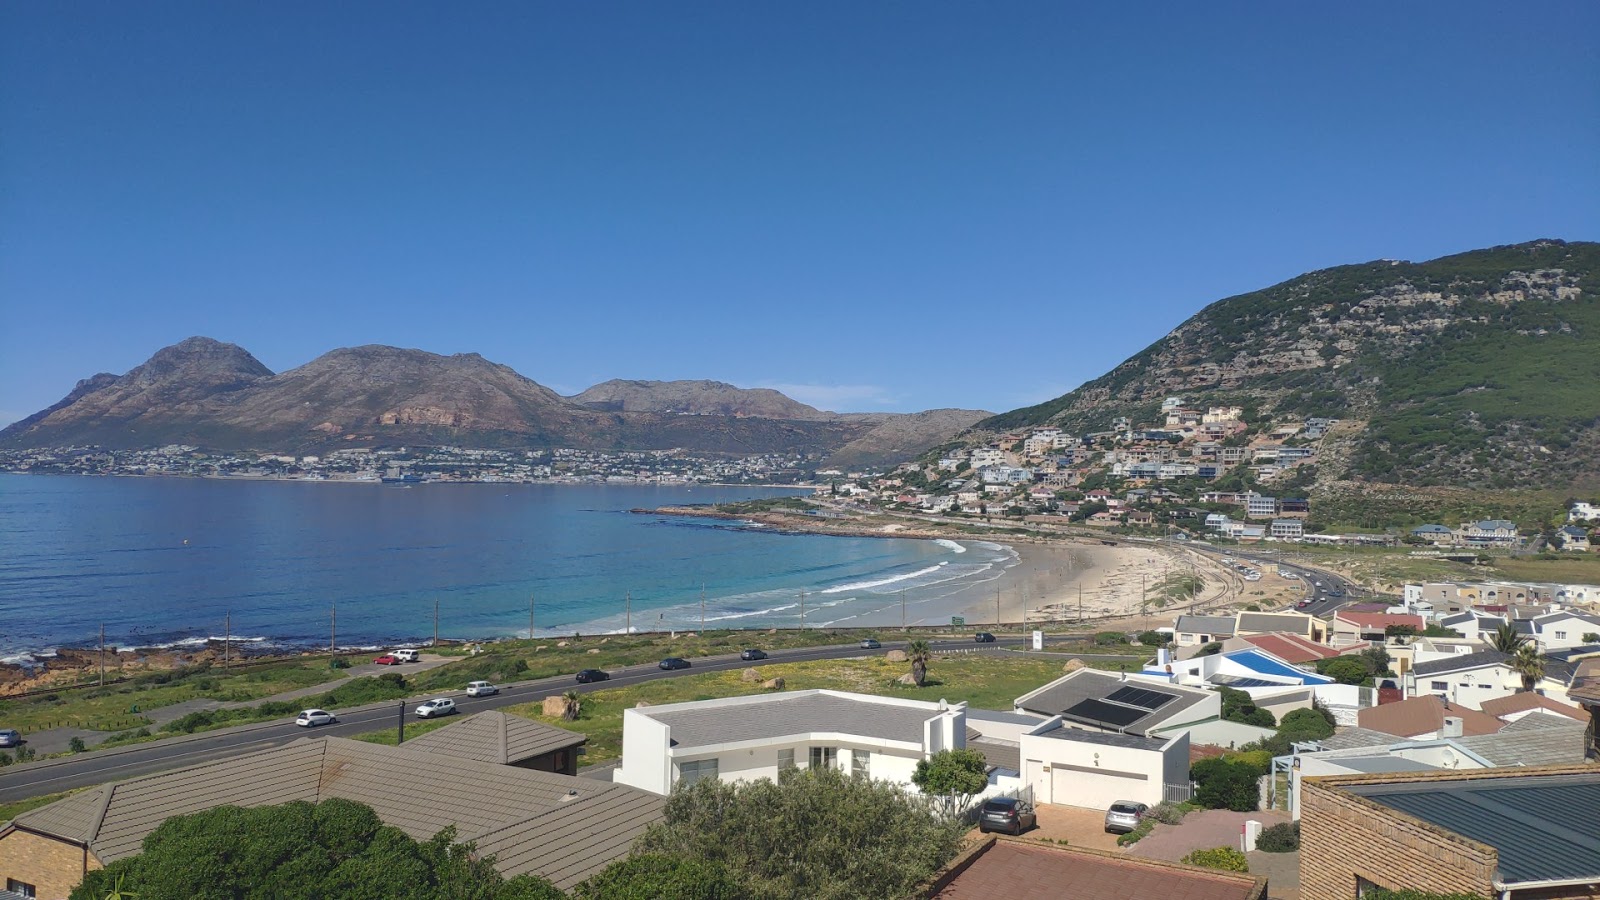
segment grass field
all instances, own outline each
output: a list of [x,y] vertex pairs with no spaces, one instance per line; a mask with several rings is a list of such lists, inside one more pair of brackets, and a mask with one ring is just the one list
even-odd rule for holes
[[1600,554],[1575,554],[1563,554],[1561,558],[1552,560],[1533,557],[1501,557],[1493,559],[1489,565],[1502,577],[1509,580],[1571,583],[1576,584],[1600,584]]
[[1300,546],[1287,553],[1285,559],[1335,570],[1366,586],[1395,591],[1406,582],[1500,580],[1600,584],[1600,554],[1573,554],[1554,559],[1493,555],[1487,564],[1478,565],[1435,558],[1409,556],[1411,548],[1328,548]]

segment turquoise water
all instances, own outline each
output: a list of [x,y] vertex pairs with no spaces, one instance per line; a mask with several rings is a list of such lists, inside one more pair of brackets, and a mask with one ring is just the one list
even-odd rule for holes
[[808,627],[899,624],[903,590],[910,622],[947,621],[1016,560],[1010,549],[989,543],[783,535],[726,521],[631,514],[628,509],[799,493],[792,490],[726,487],[429,484],[411,487],[312,482],[0,475],[0,658],[95,642],[103,623],[109,646],[152,646],[201,641],[224,631],[265,645],[327,646],[333,608],[340,646],[377,646],[432,638],[436,603],[441,637],[469,639],[527,634],[530,596],[538,635],[699,628],[703,583],[708,627],[798,626],[802,590]]

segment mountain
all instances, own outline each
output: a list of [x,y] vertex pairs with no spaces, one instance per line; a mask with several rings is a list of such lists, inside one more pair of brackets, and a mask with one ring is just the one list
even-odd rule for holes
[[1103,376],[1047,403],[998,415],[975,426],[974,437],[1050,423],[1081,432],[1106,429],[1117,416],[1154,424],[1162,397],[1181,396],[1186,406],[1240,405],[1259,423],[1322,416],[1345,420],[1324,442],[1317,480],[1387,484],[1566,490],[1600,481],[1600,244],[1543,240],[1458,254],[1422,263],[1383,260],[1316,271],[1259,291],[1217,301]]
[[[876,459],[899,461],[951,437],[959,425],[940,431],[941,417],[906,427],[898,441],[869,439],[897,414],[826,414],[770,390],[745,391],[719,382],[608,382],[571,399],[475,353],[450,355],[376,345],[333,350],[302,366],[276,375],[239,346],[196,336],[160,351],[122,377],[103,373],[81,382],[61,402],[0,431],[0,449],[91,445],[132,449],[184,443],[215,450],[314,451],[334,446],[454,446],[493,448],[680,449],[726,454],[795,453],[825,455],[865,438]],[[891,447],[910,447],[894,459]]]
[[803,420],[824,420],[836,417],[794,400],[773,389],[746,389],[722,382],[706,380],[652,381],[615,379],[596,385],[568,399],[580,405],[602,411],[667,413],[691,415],[714,415]]
[[910,414],[893,416],[881,421],[864,434],[836,450],[827,460],[830,465],[844,467],[863,467],[884,466],[913,457],[930,447],[938,445],[991,415],[984,411],[956,409],[936,409]]

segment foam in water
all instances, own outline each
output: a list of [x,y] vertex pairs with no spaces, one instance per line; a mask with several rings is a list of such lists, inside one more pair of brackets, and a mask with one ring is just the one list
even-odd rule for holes
[[955,553],[963,553],[967,552],[967,548],[961,544],[955,541],[946,539],[936,539],[934,543],[950,550]]

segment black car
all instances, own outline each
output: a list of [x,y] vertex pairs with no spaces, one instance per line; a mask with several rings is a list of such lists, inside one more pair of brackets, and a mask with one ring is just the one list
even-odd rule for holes
[[995,636],[991,633],[983,632],[975,633],[974,641],[978,643],[992,643],[996,641]]
[[752,648],[743,649],[740,655],[741,660],[748,661],[761,660],[769,657],[763,650]]
[[611,676],[607,672],[597,669],[587,669],[579,671],[576,676],[577,683],[591,683],[609,680]]
[[690,662],[682,658],[670,657],[660,661],[659,668],[663,670],[674,670],[691,668]]
[[996,798],[985,802],[979,816],[980,832],[1000,831],[1019,836],[1023,831],[1036,826],[1036,815],[1032,805],[1014,798]]

